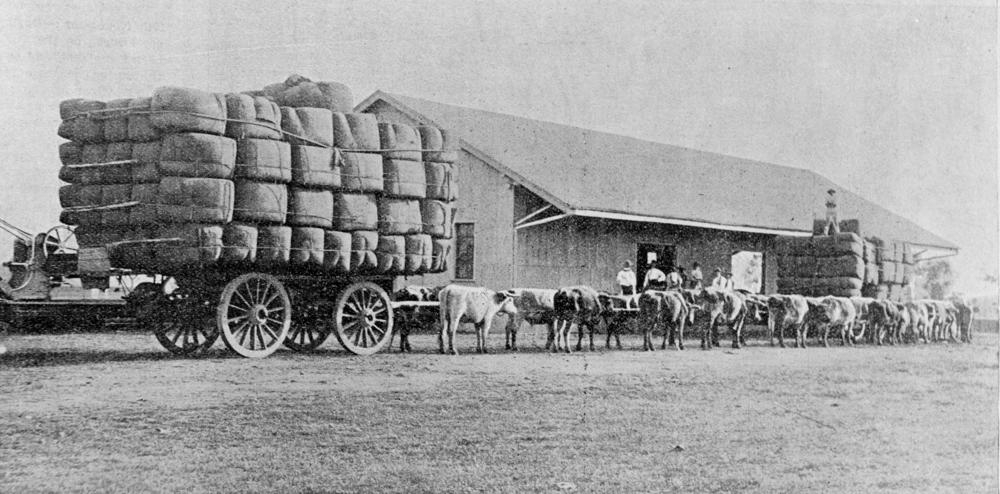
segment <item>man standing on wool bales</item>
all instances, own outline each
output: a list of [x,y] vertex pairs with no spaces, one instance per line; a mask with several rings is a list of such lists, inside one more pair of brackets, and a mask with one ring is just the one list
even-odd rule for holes
[[840,233],[839,223],[837,217],[837,212],[836,193],[835,189],[830,189],[827,191],[828,195],[825,204],[827,209],[826,214],[826,220],[827,222],[824,228],[824,235],[830,235]]

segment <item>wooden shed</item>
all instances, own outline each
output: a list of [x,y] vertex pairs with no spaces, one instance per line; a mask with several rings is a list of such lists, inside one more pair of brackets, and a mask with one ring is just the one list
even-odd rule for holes
[[823,218],[826,190],[838,189],[840,218],[859,218],[867,235],[908,242],[928,253],[954,253],[958,247],[915,224],[837,185],[815,172],[514,116],[377,91],[358,105],[356,111],[375,113],[380,121],[413,125],[425,124],[448,128],[459,136],[457,240],[446,274],[410,277],[401,284],[441,285],[453,282],[474,284],[497,289],[512,287],[554,287],[584,283],[608,291],[617,290],[614,277],[625,260],[632,261],[641,276],[648,260],[688,268],[698,261],[707,280],[715,267],[733,272],[737,287],[774,293],[777,276],[773,245],[776,236],[811,236],[814,218]]

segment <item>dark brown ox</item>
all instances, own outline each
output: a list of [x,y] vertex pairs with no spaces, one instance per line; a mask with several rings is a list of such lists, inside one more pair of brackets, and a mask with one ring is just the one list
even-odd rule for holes
[[477,340],[476,351],[482,353],[488,353],[487,340],[493,318],[499,313],[505,313],[512,316],[516,314],[517,310],[511,298],[503,293],[498,293],[485,288],[454,285],[448,285],[439,292],[441,329],[439,335],[439,348],[441,353],[445,353],[444,339],[447,333],[448,339],[448,351],[454,355],[458,355],[454,342],[456,332],[460,323],[472,323],[476,326]]
[[[393,338],[398,331],[400,338],[400,352],[411,352],[412,350],[409,340],[409,334],[413,329],[432,326],[437,323],[439,316],[439,307],[421,306],[407,306],[403,305],[394,311],[396,319],[394,326],[394,332],[390,339],[389,345],[391,349]],[[393,300],[397,302],[437,302],[439,293],[443,287],[431,287],[411,285],[402,288],[393,293]]]
[[603,315],[604,311],[597,291],[589,286],[572,286],[558,289],[554,297],[554,304],[556,315],[555,333],[554,344],[552,348],[554,352],[561,350],[569,353],[570,349],[568,341],[568,336],[572,325],[576,325],[578,329],[578,341],[576,347],[577,352],[582,349],[582,341],[584,333],[584,325],[588,328],[590,341],[589,350],[594,351],[593,335],[595,331],[603,321]]

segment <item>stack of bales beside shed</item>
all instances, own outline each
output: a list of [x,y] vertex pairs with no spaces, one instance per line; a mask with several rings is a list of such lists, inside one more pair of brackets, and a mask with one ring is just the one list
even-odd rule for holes
[[336,83],[317,83],[296,76],[260,91],[225,95],[184,88],[157,88],[151,97],[110,101],[70,100],[62,103],[59,135],[71,140],[60,147],[61,179],[70,183],[60,190],[63,223],[75,225],[81,248],[106,248],[115,267],[162,273],[232,264],[249,268],[348,273],[420,274],[446,271],[453,232],[455,142],[448,133],[432,127],[379,124],[373,115],[351,113],[350,90]]
[[853,233],[840,233],[832,235],[796,238],[792,237],[779,238],[777,248],[779,253],[778,262],[778,289],[780,293],[793,293],[814,296],[832,295],[837,296],[860,296],[866,275],[866,263],[864,259],[864,245],[862,239]]

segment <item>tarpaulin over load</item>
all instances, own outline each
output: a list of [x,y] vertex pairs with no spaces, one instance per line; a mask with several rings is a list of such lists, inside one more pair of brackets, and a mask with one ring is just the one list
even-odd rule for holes
[[120,98],[108,101],[68,100],[60,104],[60,135],[72,140],[59,146],[60,178],[71,184],[59,190],[64,222],[80,225],[80,234],[88,245],[108,247],[116,266],[156,274],[217,267],[278,272],[412,275],[446,271],[452,243],[456,186],[454,174],[458,148],[457,137],[438,128],[379,122],[373,114],[351,113],[352,97],[345,86],[292,76],[282,83],[246,93],[219,94],[177,87],[158,87],[150,97]]

